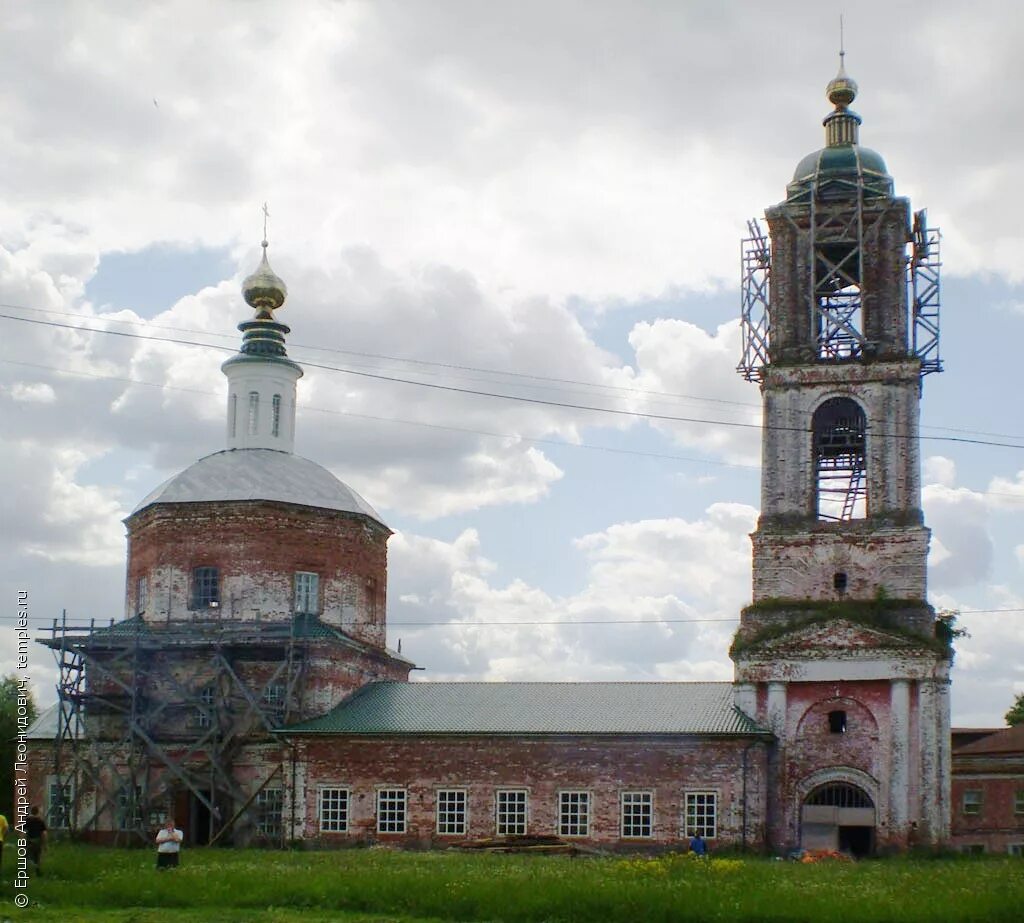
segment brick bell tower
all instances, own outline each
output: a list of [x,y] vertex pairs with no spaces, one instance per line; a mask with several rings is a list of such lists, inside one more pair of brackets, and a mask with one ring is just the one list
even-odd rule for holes
[[949,630],[926,601],[926,562],[930,533],[923,523],[920,495],[919,406],[924,375],[939,371],[939,234],[895,192],[882,157],[858,143],[860,117],[850,109],[858,88],[845,72],[841,53],[839,74],[826,87],[834,110],[824,119],[826,146],[800,160],[784,201],[766,210],[767,237],[755,219],[743,248],[743,358],[737,370],[760,385],[763,401],[761,514],[753,541],[753,601],[743,612],[733,646],[737,706],[777,735],[769,781],[769,839],[773,847],[841,848],[858,854],[944,842],[949,829]]

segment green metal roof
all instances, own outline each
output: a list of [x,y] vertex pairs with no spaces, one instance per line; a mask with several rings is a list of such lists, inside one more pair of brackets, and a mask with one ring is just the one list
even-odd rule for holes
[[623,683],[415,682],[380,682],[366,685],[322,717],[280,729],[285,734],[420,735],[669,735],[762,735],[767,733],[733,705],[733,686],[729,683]]
[[820,193],[832,186],[832,197],[840,198],[853,193],[861,187],[867,197],[885,197],[893,195],[893,183],[882,156],[871,149],[855,144],[841,144],[825,147],[806,156],[797,165],[791,182],[787,188],[787,198],[791,201],[803,198],[815,189]]

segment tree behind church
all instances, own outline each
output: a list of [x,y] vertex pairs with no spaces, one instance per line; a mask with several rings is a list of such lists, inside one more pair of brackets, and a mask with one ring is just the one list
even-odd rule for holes
[[1016,697],[1013,704],[1009,710],[1005,715],[1005,720],[1008,726],[1015,726],[1019,724],[1024,724],[1024,693],[1020,693]]
[[[0,678],[0,811],[11,821],[12,817],[13,797],[14,765],[16,749],[16,737],[18,733],[18,697],[21,690],[18,677],[13,674]],[[38,711],[30,690],[27,694],[28,702],[28,718],[29,724],[34,721]]]

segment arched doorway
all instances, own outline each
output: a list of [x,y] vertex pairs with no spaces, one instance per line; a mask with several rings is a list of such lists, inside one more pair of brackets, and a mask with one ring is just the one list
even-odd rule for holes
[[801,813],[801,846],[806,849],[825,849],[838,850],[859,857],[871,854],[874,848],[876,818],[874,805],[869,796],[863,789],[848,782],[830,782],[814,788],[804,800]]

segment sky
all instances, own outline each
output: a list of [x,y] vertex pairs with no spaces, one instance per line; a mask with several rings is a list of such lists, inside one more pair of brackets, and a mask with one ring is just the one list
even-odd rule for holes
[[[288,354],[308,367],[300,384],[296,452],[323,464],[367,498],[395,531],[389,546],[389,642],[425,669],[416,678],[511,680],[730,680],[727,650],[741,607],[750,601],[750,540],[759,504],[759,391],[734,372],[739,356],[739,245],[748,220],[782,199],[797,161],[823,144],[824,88],[837,69],[839,4],[576,0],[226,3],[9,4],[0,26],[0,402],[0,600],[0,672],[15,668],[17,592],[26,591],[37,636],[65,610],[72,625],[124,617],[124,518],[156,484],[224,444],[226,383],[218,367],[240,345],[241,279],[257,265],[267,201],[271,263],[291,292],[279,318],[292,327]],[[942,374],[925,378],[922,405],[923,506],[931,534],[929,600],[961,614],[952,696],[954,725],[996,726],[1024,684],[1024,425],[1018,373],[1024,318],[1019,66],[1024,24],[1012,2],[973,5],[939,1],[846,4],[847,71],[860,83],[861,142],[883,154],[898,190],[943,231]],[[53,701],[56,670],[49,650],[34,644],[28,671],[40,702]]]

